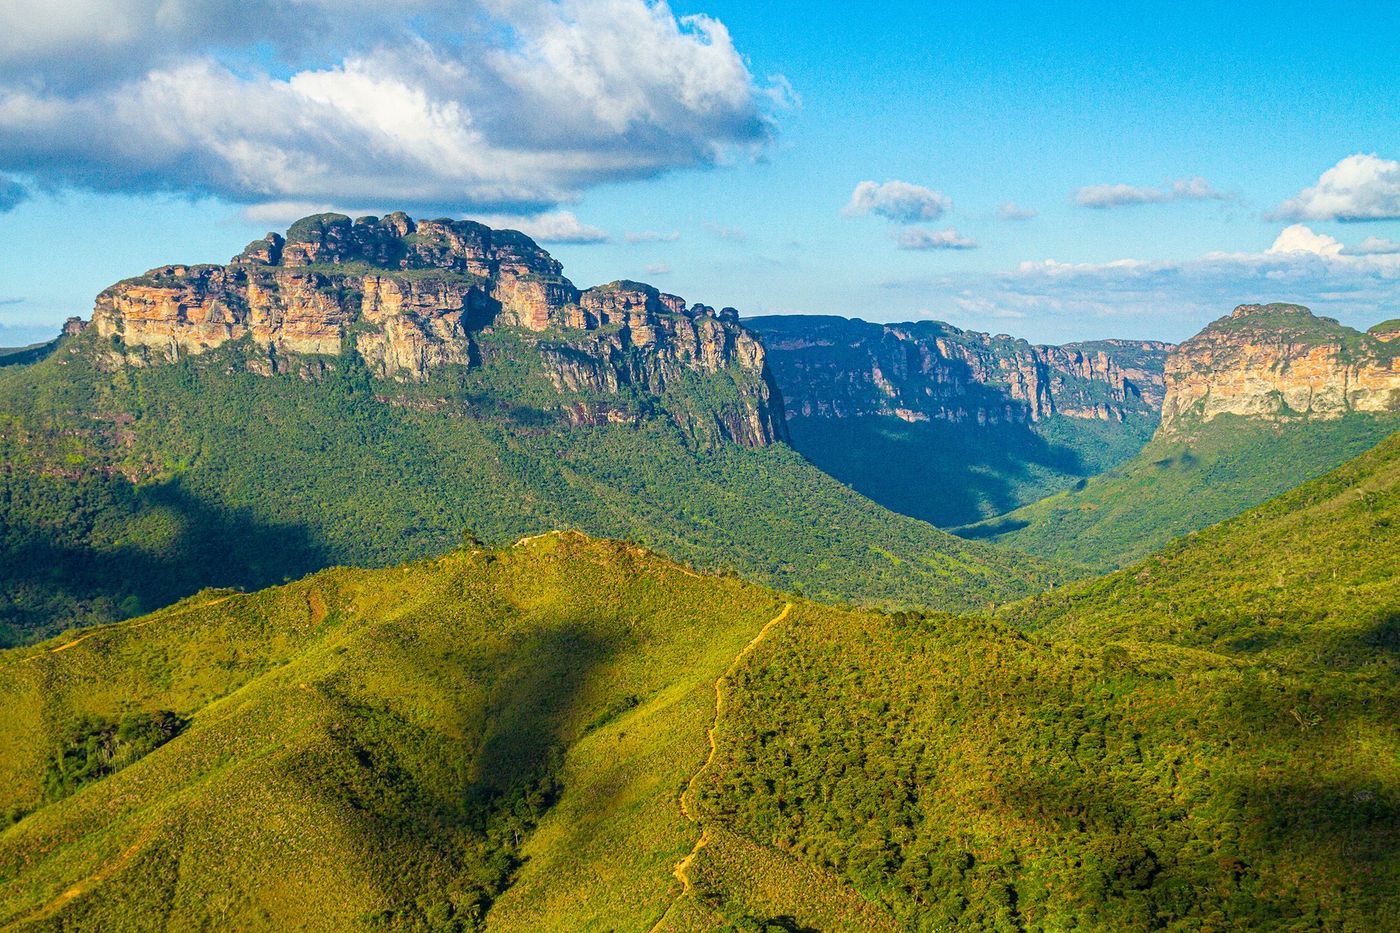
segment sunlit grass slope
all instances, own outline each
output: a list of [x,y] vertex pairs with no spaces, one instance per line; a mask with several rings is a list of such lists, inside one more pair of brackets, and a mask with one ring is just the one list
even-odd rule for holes
[[839,610],[730,579],[703,577],[627,544],[554,534],[498,552],[470,550],[388,571],[333,570],[250,596],[210,590],[164,612],[0,655],[0,701],[14,713],[0,741],[0,803],[18,820],[0,835],[0,923],[31,929],[183,928],[193,926],[499,930],[1392,929],[1400,927],[1400,586],[1396,586],[1400,439],[1393,439],[1339,470],[1102,580],[1081,582],[1003,609],[1003,618]]
[[[244,596],[207,591],[166,612],[8,653],[0,661],[0,690],[8,725],[0,739],[0,803],[20,819],[0,836],[0,923],[90,929],[279,927],[416,929],[473,928],[527,856],[514,906],[501,904],[502,924],[530,928],[530,917],[627,926],[662,916],[679,886],[669,871],[697,834],[675,805],[675,792],[705,756],[705,728],[713,714],[713,679],[783,605],[775,595],[736,581],[702,578],[629,545],[551,534],[503,552],[457,552],[442,559],[384,571],[329,570],[287,587]],[[189,721],[182,731],[124,768],[48,795],[43,777],[91,724],[160,709]]]
[[[1335,472],[1103,580],[1086,582],[1008,608],[1006,621],[807,612],[775,630],[734,677],[717,756],[698,780],[701,821],[833,873],[910,929],[1394,929],[1400,926],[1400,638],[1400,438]],[[718,884],[712,902],[725,904],[740,884]]]
[[992,541],[1045,557],[1102,569],[1119,567],[1138,560],[1180,536],[1224,520],[1322,474],[1363,453],[1400,428],[1400,415],[1353,414],[1341,419],[1276,425],[1231,415],[1221,415],[1208,422],[1180,428],[1167,437],[1154,438],[1136,457],[1071,489],[978,524],[957,530],[972,539]]

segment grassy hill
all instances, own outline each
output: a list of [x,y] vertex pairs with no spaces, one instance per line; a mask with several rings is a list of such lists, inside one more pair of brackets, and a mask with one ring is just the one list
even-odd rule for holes
[[955,530],[971,539],[992,541],[1047,558],[1107,569],[1133,562],[1183,535],[1223,520],[1324,473],[1376,445],[1400,427],[1400,415],[1353,414],[1337,420],[1276,424],[1227,414],[1153,439],[1132,459],[1070,489],[1003,515]]
[[0,922],[28,930],[218,926],[332,929],[1195,929],[1394,928],[1400,921],[1400,673],[1396,645],[1400,440],[1392,440],[1340,470],[1119,573],[1008,606],[1001,619],[835,609],[731,579],[704,577],[629,545],[562,534],[385,570],[332,570],[255,595],[208,591],[160,613],[0,654],[0,694],[13,725],[0,736],[0,801],[18,820],[0,835]]
[[540,354],[507,327],[478,336],[486,366],[444,367],[422,384],[375,379],[350,354],[270,377],[246,371],[249,348],[233,344],[167,365],[113,364],[90,329],[38,364],[0,369],[0,641],[17,643],[67,627],[127,617],[154,609],[208,586],[262,587],[335,564],[385,566],[450,549],[470,534],[494,545],[557,527],[636,540],[685,562],[829,599],[969,608],[1026,596],[1056,578],[1043,565],[956,538],[879,506],[826,476],[787,447],[696,446],[656,406],[703,404],[712,382],[674,387],[668,400],[637,393],[608,399],[610,406],[631,408],[619,424],[572,425],[561,408],[561,395],[533,363]]

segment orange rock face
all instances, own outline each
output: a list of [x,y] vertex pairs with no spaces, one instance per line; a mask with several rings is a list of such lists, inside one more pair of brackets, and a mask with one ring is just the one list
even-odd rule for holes
[[[772,392],[761,344],[737,323],[737,312],[693,305],[641,283],[621,282],[580,292],[563,274],[558,262],[526,236],[465,221],[414,221],[400,213],[382,219],[321,215],[298,221],[284,238],[273,233],[252,244],[227,266],[165,266],[108,288],[97,299],[92,324],[101,336],[119,340],[132,363],[156,363],[246,339],[275,359],[292,355],[338,356],[348,340],[376,376],[424,381],[436,367],[477,364],[476,334],[486,327],[513,327],[540,336],[540,356],[560,393],[620,393],[626,388],[660,395],[691,371],[711,377],[728,375],[749,391],[739,411],[695,414],[691,428],[717,437],[759,446],[783,436],[782,420],[770,411]],[[577,400],[569,405],[581,421],[615,421],[622,415]]]
[[1400,412],[1400,346],[1359,332],[1296,305],[1243,305],[1183,344],[1166,362],[1167,391],[1161,430],[1168,433],[1189,417],[1207,421],[1224,414],[1279,420],[1305,417],[1332,419],[1354,412]]

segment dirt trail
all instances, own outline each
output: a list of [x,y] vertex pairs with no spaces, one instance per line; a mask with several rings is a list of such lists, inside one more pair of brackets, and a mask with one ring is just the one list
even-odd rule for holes
[[93,874],[71,886],[46,905],[35,912],[12,922],[4,928],[12,930],[51,918],[66,905],[92,888],[100,884],[125,867],[131,860],[150,840],[155,831],[148,827],[115,859]]
[[[128,629],[141,627],[170,619],[174,617],[213,606],[233,598],[231,594],[191,606],[185,607],[173,612],[163,612],[138,621],[120,622],[103,625],[58,646],[48,649],[49,654],[59,653],[70,649],[83,642],[98,635],[110,632],[117,628]],[[26,661],[33,661],[45,655],[39,654],[22,659]]]
[[[692,774],[680,798],[680,809],[688,820],[699,825],[699,819],[691,804],[696,784],[700,777],[712,764],[718,752],[718,747],[715,734],[724,709],[724,684],[738,669],[743,662],[762,642],[773,627],[787,618],[793,607],[793,603],[787,603],[779,614],[767,622],[759,632],[738,653],[714,684],[716,698],[714,715],[707,733],[709,751],[703,764]],[[672,874],[682,883],[683,889],[677,900],[694,894],[693,886],[688,875],[688,871],[695,858],[709,841],[708,831],[702,825],[700,836],[690,852],[675,865]],[[671,913],[674,902],[650,930],[654,933]]]

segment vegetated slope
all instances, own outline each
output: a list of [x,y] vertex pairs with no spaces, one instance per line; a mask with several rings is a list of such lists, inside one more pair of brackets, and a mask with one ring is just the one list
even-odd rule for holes
[[702,577],[625,544],[554,534],[499,552],[464,551],[397,570],[328,570],[294,585],[250,595],[210,591],[159,614],[0,654],[0,698],[14,714],[0,741],[0,803],[22,818],[0,835],[0,922],[71,929],[200,925],[410,929],[569,929],[1299,928],[1394,928],[1400,919],[1400,662],[1395,645],[1399,440],[1334,474],[1103,582],[1087,582],[1007,608],[1007,620],[834,609],[732,580]]
[[1400,360],[1396,345],[1317,316],[1297,305],[1243,305],[1180,346],[1166,364],[1167,392],[1161,424],[1151,442],[1132,460],[1059,494],[957,531],[972,539],[991,539],[1047,557],[1057,557],[1100,568],[1118,567],[1142,557],[1180,535],[1225,519],[1325,472],[1368,449],[1400,427]]
[[[254,247],[227,267],[166,267],[103,292],[94,323],[69,337],[44,361],[0,372],[0,643],[19,643],[67,627],[138,615],[208,586],[261,587],[334,564],[387,565],[447,550],[469,533],[494,544],[561,526],[636,540],[683,560],[830,599],[970,608],[1019,598],[1055,579],[1042,565],[963,541],[880,507],[815,469],[779,440],[761,345],[725,312],[694,306],[635,282],[578,291],[557,273],[557,264],[523,236],[464,223],[424,223],[404,237],[389,223],[330,218],[295,227],[279,250],[275,239]],[[379,250],[416,250],[390,269],[354,257],[375,253]],[[290,251],[314,249],[315,265],[287,265]],[[409,261],[448,265],[403,268]]]
[[[1265,506],[1197,535],[1123,572],[1033,598],[1006,610],[1007,623],[935,616],[810,615],[775,629],[735,676],[719,732],[719,753],[697,783],[701,821],[831,872],[912,929],[1394,929],[1400,922],[1400,489],[1400,440],[1391,440],[1372,453]],[[728,905],[732,887],[698,881],[700,897]]]
[[989,540],[1045,557],[1110,569],[1136,560],[1180,536],[1231,517],[1269,497],[1283,493],[1368,450],[1400,428],[1400,416],[1359,414],[1335,420],[1285,426],[1227,414],[1182,432],[1155,438],[1132,460],[1061,493],[957,532],[975,540]]
[[[8,714],[0,746],[0,807],[19,819],[0,835],[0,924],[27,929],[277,928],[476,929],[506,884],[518,875],[523,894],[501,919],[544,909],[544,927],[644,927],[665,913],[680,888],[670,871],[698,834],[675,805],[675,792],[705,757],[715,678],[785,603],[773,593],[733,580],[701,577],[632,546],[555,533],[499,552],[459,551],[437,560],[382,571],[328,570],[287,587],[247,595],[209,590],[161,613],[0,655],[0,689]],[[136,723],[173,725],[135,746]],[[554,805],[573,814],[567,822],[534,828]],[[109,762],[85,773],[69,765],[89,757]]]
[[1183,538],[1133,566],[1101,578],[1072,585],[1006,608],[1004,615],[1016,623],[1064,639],[1166,641],[1251,660],[1308,669],[1365,670],[1370,665],[1377,677],[1391,676],[1400,657],[1400,494],[1400,433],[1331,472],[1232,519]]
[[882,325],[836,317],[786,315],[744,319],[763,338],[774,377],[781,391],[792,444],[812,462],[888,508],[944,526],[961,524],[1010,510],[1117,465],[1141,449],[1156,426],[1163,395],[1162,368],[1169,344],[1115,340],[1042,347],[1004,335],[993,336],[930,321]]

